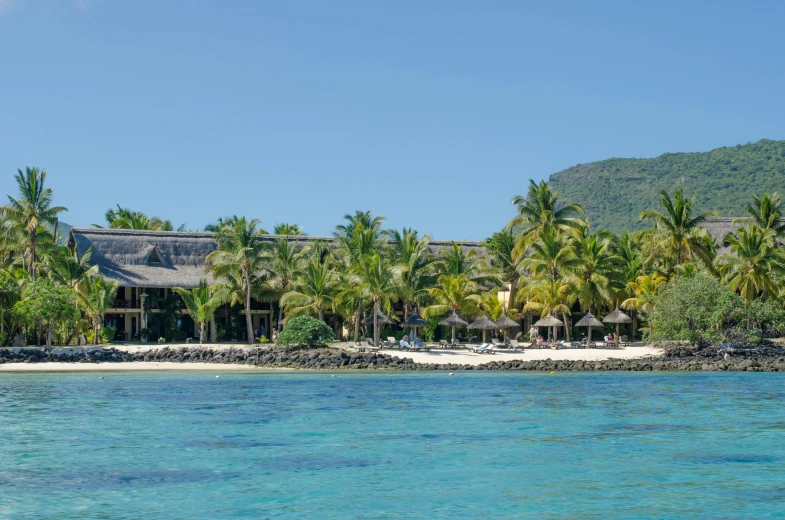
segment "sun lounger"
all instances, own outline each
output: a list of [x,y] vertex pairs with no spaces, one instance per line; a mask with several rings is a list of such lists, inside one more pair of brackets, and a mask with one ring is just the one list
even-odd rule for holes
[[487,343],[483,343],[483,344],[471,347],[470,350],[473,352],[478,353],[482,353],[487,349],[493,346]]
[[509,346],[512,350],[517,351],[524,351],[524,348],[522,344],[521,344],[516,340],[509,340]]
[[450,347],[449,343],[445,340],[439,340],[439,348],[450,348]]
[[382,342],[382,346],[385,347],[394,347],[398,344],[394,337],[387,337],[387,340]]

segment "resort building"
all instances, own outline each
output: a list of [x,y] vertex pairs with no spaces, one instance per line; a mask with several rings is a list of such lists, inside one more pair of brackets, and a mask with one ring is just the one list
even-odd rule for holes
[[[81,258],[92,248],[89,264],[97,266],[100,274],[120,285],[114,306],[106,312],[105,325],[116,327],[118,340],[139,340],[144,329],[152,329],[151,334],[157,335],[168,308],[173,304],[180,305],[179,297],[173,297],[172,287],[189,289],[197,286],[202,278],[213,284],[214,279],[205,273],[206,257],[217,248],[213,233],[200,232],[149,231],[99,228],[72,228],[68,245]],[[254,330],[264,329],[270,331],[276,320],[273,303],[252,300],[251,311]],[[229,326],[231,312],[238,312],[239,306],[232,309],[227,305],[216,313],[214,320],[208,325],[207,334],[211,341],[219,341],[221,328]],[[182,312],[171,318],[177,320],[177,327],[187,337],[198,337],[198,330],[188,315]],[[331,244],[335,239],[331,237],[289,236],[290,241],[304,245],[319,241]],[[430,246],[436,250],[453,245],[451,241],[432,240]],[[459,242],[465,248],[483,250],[480,242]],[[272,242],[284,236],[264,235],[261,240]]]

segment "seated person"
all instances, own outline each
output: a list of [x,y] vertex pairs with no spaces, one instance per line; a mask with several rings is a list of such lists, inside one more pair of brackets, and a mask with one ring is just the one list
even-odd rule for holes
[[404,335],[401,341],[399,342],[399,346],[400,350],[404,350],[410,348],[411,345],[408,341],[408,335]]
[[423,347],[424,346],[420,339],[421,338],[416,338],[414,342],[414,345],[419,348]]

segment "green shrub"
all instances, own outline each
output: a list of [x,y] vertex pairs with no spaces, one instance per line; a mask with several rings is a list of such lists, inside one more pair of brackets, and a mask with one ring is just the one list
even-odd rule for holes
[[6,331],[0,331],[0,346],[3,346],[6,342],[8,338],[8,332]]
[[334,340],[335,336],[333,331],[327,324],[320,320],[309,316],[298,316],[288,321],[279,336],[277,342],[280,345],[319,346],[324,346],[326,342]]
[[666,341],[685,340],[691,343],[711,343],[723,340],[723,329],[736,326],[744,317],[744,302],[741,297],[715,279],[703,274],[687,278],[678,276],[667,283],[654,298],[654,307],[649,316],[651,329],[647,334],[647,339],[654,341]]
[[113,342],[116,334],[116,327],[103,327],[99,329],[99,338],[101,343],[108,343]]

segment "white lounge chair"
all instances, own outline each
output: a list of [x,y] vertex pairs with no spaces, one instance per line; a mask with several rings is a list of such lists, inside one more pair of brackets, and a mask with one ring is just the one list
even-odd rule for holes
[[470,348],[470,351],[477,353],[482,353],[489,348],[493,346],[493,345],[486,343],[482,343],[484,344],[477,345]]

